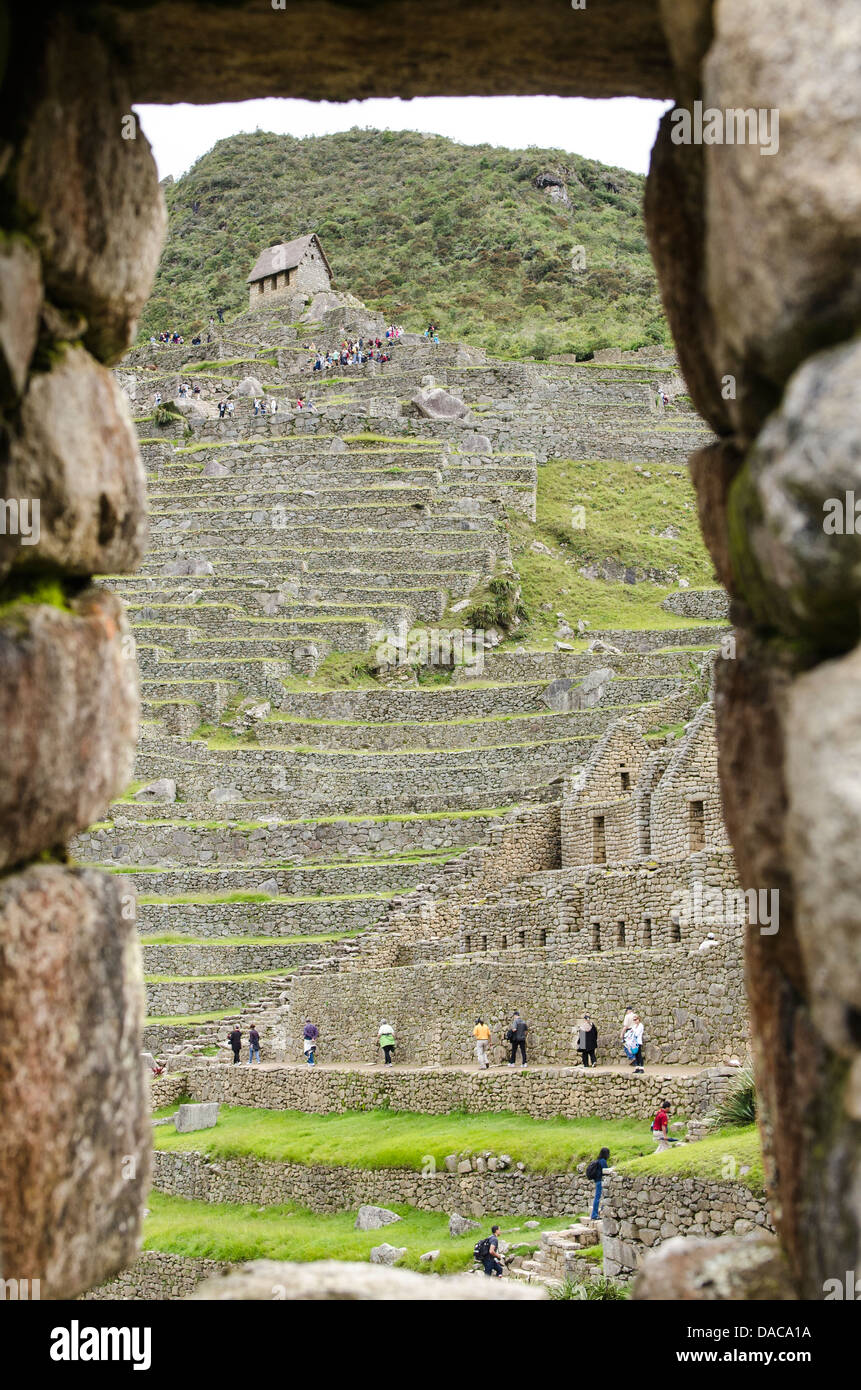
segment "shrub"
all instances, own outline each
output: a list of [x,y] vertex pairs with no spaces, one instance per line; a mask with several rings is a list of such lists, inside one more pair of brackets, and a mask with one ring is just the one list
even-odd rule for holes
[[738,1126],[747,1126],[753,1123],[756,1117],[756,1098],[755,1081],[751,1067],[747,1066],[740,1071],[730,1087],[715,1107],[715,1127]]

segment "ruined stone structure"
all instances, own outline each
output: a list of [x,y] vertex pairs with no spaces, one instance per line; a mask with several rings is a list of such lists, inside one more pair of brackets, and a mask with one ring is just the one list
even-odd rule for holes
[[327,291],[331,288],[332,280],[331,268],[317,236],[313,234],[273,245],[261,252],[248,278],[249,290],[249,306],[250,310],[267,309],[274,303],[281,303]]
[[[105,369],[123,354],[148,291],[164,230],[164,212],[147,141],[122,137],[134,102],[232,100],[273,95],[339,99],[375,94],[542,92],[592,96],[641,95],[722,108],[780,110],[780,151],[765,160],[756,144],[675,144],[669,114],[653,152],[646,207],[650,239],[683,372],[696,407],[719,437],[692,456],[703,530],[732,605],[737,654],[718,665],[716,705],[722,799],[742,886],[780,892],[780,932],[747,934],[747,979],[774,1216],[796,1291],[808,1298],[861,1262],[861,959],[859,951],[858,531],[824,532],[823,506],[858,487],[859,184],[856,154],[861,14],[854,0],[811,7],[807,1],[620,0],[575,11],[557,4],[502,5],[490,27],[484,5],[414,4],[343,9],[337,26],[320,28],[313,62],[294,36],[318,11],[301,0],[286,15],[258,5],[119,6],[108,1],[74,11],[52,5],[10,10],[10,60],[3,75],[4,153],[0,380],[5,429],[2,497],[41,502],[41,534],[32,547],[4,534],[0,565],[25,603],[2,612],[0,686],[7,751],[0,774],[4,878],[0,944],[0,1019],[6,1037],[20,1033],[21,1009],[43,1040],[38,1066],[16,1055],[0,1080],[0,1245],[4,1278],[43,1270],[45,1295],[72,1295],[130,1259],[147,1180],[146,1102],[137,1062],[141,988],[133,924],[116,880],[64,864],[62,846],[124,789],[137,734],[133,652],[118,604],[86,586],[92,574],[133,572],[145,548],[142,471],[127,409]],[[335,796],[345,780],[321,758],[308,798],[322,786]],[[494,760],[494,776],[513,787],[524,771],[510,755]],[[441,755],[435,787],[465,772]],[[228,662],[251,656],[238,633],[228,640]],[[206,693],[216,701],[222,672],[215,662]],[[204,35],[209,62],[187,63]],[[703,1253],[675,1270],[683,1285]],[[120,1173],[122,1155],[135,1157],[134,1178]],[[302,518],[292,512],[287,526],[301,539]],[[248,789],[256,774],[236,759]],[[290,647],[291,662],[315,659]],[[725,1286],[743,1298],[743,1280]]]

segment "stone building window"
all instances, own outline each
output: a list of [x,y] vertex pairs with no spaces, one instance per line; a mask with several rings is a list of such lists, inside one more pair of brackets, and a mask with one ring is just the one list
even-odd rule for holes
[[622,919],[617,922],[616,935],[616,945],[620,947],[625,945],[626,940],[625,923]]
[[599,922],[593,921],[591,925],[591,949],[594,951],[601,951],[601,930]]
[[508,939],[507,935],[503,934],[501,940],[501,949],[505,950],[508,946]]
[[681,940],[681,925],[678,917],[672,917],[670,924],[670,941],[673,943],[679,943]]
[[521,948],[525,948],[526,942],[526,934],[524,930],[520,930],[518,933],[518,946]]
[[486,953],[487,949],[487,936],[482,934],[481,941],[481,950]]
[[690,852],[695,852],[705,848],[705,827],[704,802],[700,800],[694,800],[689,803],[689,836]]
[[630,772],[626,770],[620,771],[621,789],[624,792],[629,791],[631,786]]
[[604,816],[597,816],[593,818],[593,862],[598,863],[602,863],[606,862],[606,844],[605,821]]
[[642,924],[642,943],[644,947],[651,947],[652,943],[652,919],[644,916]]
[[464,939],[464,950],[467,954],[471,953],[471,935],[466,935]]
[[539,946],[542,948],[546,947],[546,942],[547,936],[546,929],[539,929]]

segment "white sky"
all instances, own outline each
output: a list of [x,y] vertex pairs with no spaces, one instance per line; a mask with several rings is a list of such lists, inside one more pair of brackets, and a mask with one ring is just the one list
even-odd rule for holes
[[136,108],[144,131],[152,145],[161,179],[169,174],[178,177],[221,138],[257,129],[297,136],[318,135],[360,127],[440,133],[465,144],[488,144],[516,149],[532,146],[558,148],[645,174],[660,115],[673,104],[629,98],[602,100],[537,96],[533,97],[436,97],[411,99],[375,99],[335,103],[273,98],[207,106],[180,104],[172,106],[145,105]]

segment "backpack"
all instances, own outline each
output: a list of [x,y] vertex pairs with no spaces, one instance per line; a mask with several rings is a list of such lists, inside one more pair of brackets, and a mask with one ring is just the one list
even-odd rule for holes
[[474,1259],[477,1261],[482,1261],[487,1258],[490,1253],[491,1247],[491,1237],[485,1237],[477,1242],[474,1247]]
[[594,1158],[587,1166],[585,1173],[586,1179],[597,1182],[601,1180],[603,1173],[603,1168],[598,1160]]

